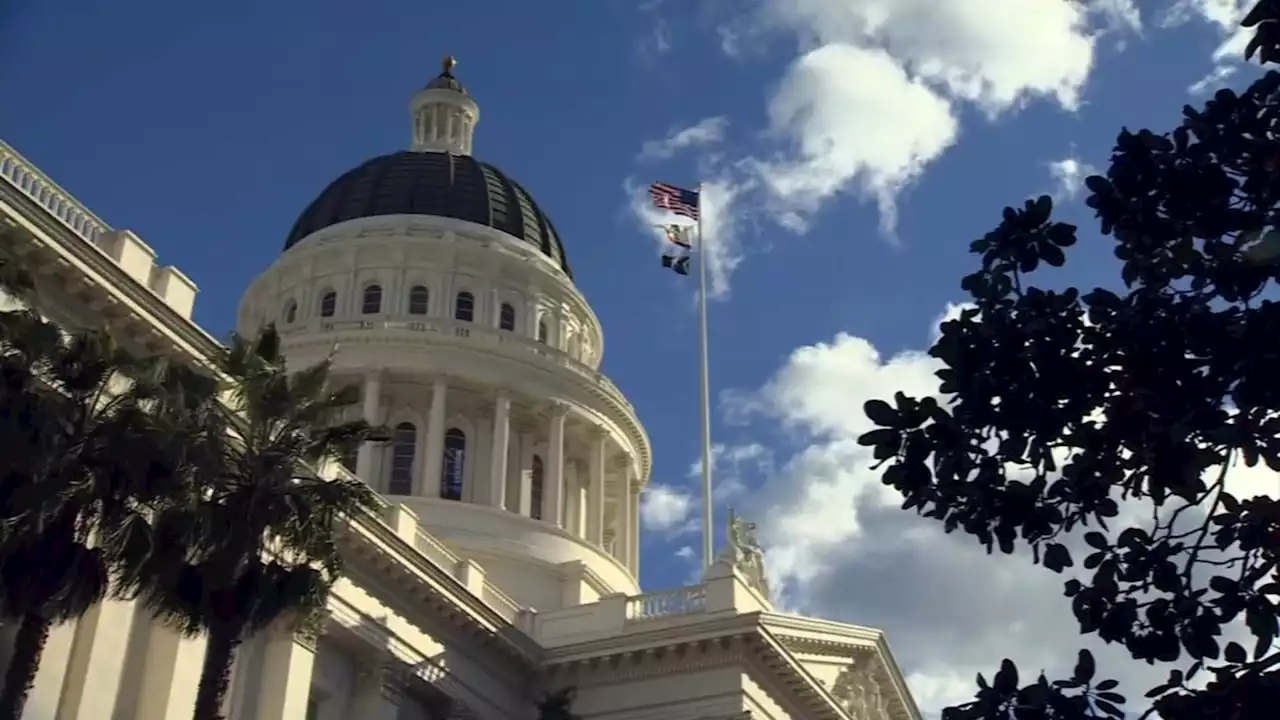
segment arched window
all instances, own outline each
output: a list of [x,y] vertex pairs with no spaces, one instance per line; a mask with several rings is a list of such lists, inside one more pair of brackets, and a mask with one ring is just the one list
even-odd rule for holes
[[336,291],[332,290],[327,290],[322,294],[319,305],[319,313],[321,317],[334,317],[336,310],[336,304],[337,298]]
[[440,494],[441,498],[453,500],[461,500],[465,465],[466,445],[466,436],[463,431],[455,427],[448,430],[445,435]]
[[474,313],[474,297],[470,292],[465,291],[457,293],[455,301],[455,319],[468,322],[473,321]]
[[543,515],[544,485],[544,465],[540,456],[535,454],[532,459],[530,477],[530,518],[541,519]]
[[429,298],[429,292],[427,287],[420,285],[415,285],[410,290],[408,300],[408,313],[412,315],[426,315],[428,312]]
[[515,331],[516,315],[514,307],[508,303],[502,303],[500,310],[499,326],[500,330]]
[[297,318],[297,304],[295,300],[291,299],[287,301],[284,310],[283,316],[285,324],[291,324],[295,322]]
[[392,436],[392,447],[391,470],[388,488],[388,493],[392,495],[412,495],[412,479],[416,440],[416,427],[411,423],[405,422],[397,425]]
[[377,284],[371,284],[364,289],[362,297],[362,314],[368,315],[377,314],[381,311],[382,297],[382,287]]
[[543,343],[547,343],[548,334],[548,330],[546,322],[543,318],[538,321],[537,332],[537,341]]

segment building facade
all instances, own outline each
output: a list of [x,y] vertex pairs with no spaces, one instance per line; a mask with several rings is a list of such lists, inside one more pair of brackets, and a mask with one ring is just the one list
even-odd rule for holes
[[[410,103],[411,148],[369,160],[335,180],[301,213],[278,259],[250,284],[238,309],[237,326],[246,335],[274,322],[292,366],[302,367],[334,354],[334,376],[362,388],[361,416],[390,430],[390,438],[321,471],[357,475],[386,499],[378,514],[353,520],[341,530],[347,573],[334,589],[321,635],[302,638],[282,627],[249,639],[238,653],[225,713],[230,720],[410,720],[444,718],[535,720],[537,701],[550,691],[575,687],[574,712],[586,720],[689,720],[731,718],[827,720],[915,720],[919,715],[880,631],[774,611],[763,583],[761,557],[752,545],[736,542],[698,585],[644,594],[639,587],[639,497],[650,476],[653,455],[643,427],[623,393],[599,370],[605,345],[601,323],[575,285],[566,250],[549,217],[520,184],[471,154],[480,107],[454,76],[452,60]],[[191,320],[197,285],[176,268],[158,264],[156,254],[133,232],[111,228],[6,144],[0,143],[0,251],[36,272],[39,310],[70,326],[106,326],[133,350],[199,361],[218,345]],[[178,720],[190,717],[203,655],[203,639],[182,638],[132,604],[110,601],[52,632],[25,714],[29,720]],[[0,628],[0,664],[4,664],[14,628]]]

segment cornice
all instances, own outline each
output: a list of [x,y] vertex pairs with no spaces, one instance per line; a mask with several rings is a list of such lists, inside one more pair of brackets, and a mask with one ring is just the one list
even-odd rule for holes
[[876,657],[893,685],[902,710],[907,717],[919,719],[921,715],[903,675],[890,650],[885,633],[877,629],[826,620],[787,614],[766,613],[762,621],[789,652],[822,657],[847,658],[870,654]]
[[345,524],[340,534],[348,549],[371,561],[373,566],[394,582],[416,590],[455,626],[502,652],[528,669],[537,668],[542,658],[543,650],[536,642],[514,627],[487,604],[468,590],[457,578],[422,555],[382,523],[372,518],[357,518]]
[[39,205],[21,193],[11,189],[7,182],[0,182],[0,216],[8,216],[36,242],[47,247],[62,258],[87,270],[91,282],[116,301],[125,300],[144,313],[143,322],[163,331],[178,352],[202,363],[223,346],[196,324],[178,313],[151,290],[141,285],[91,241],[81,237]]
[[[272,268],[283,263],[286,258],[310,258],[313,253],[346,246],[354,241],[359,244],[377,244],[403,237],[447,243],[454,258],[482,259],[496,253],[517,267],[535,267],[540,271],[536,277],[543,284],[552,286],[561,296],[557,300],[566,301],[585,316],[598,332],[601,328],[600,321],[581,292],[569,277],[547,256],[521,241],[493,228],[453,218],[409,215],[383,215],[365,218],[357,218],[323,228],[295,245],[273,263]],[[538,288],[545,295],[550,288]],[[459,238],[464,239],[464,243],[452,242]]]
[[774,690],[785,694],[785,703],[805,709],[807,716],[820,720],[851,720],[838,702],[762,624],[762,613],[745,613],[720,617],[707,616],[701,622],[659,626],[648,632],[634,630],[626,634],[548,650],[543,663],[553,678],[580,685],[605,684],[685,672],[736,663],[767,676]]
[[369,679],[378,682],[385,692],[398,693],[417,680],[431,686],[455,702],[468,707],[484,702],[500,713],[502,709],[487,703],[484,693],[473,688],[436,658],[425,654],[397,635],[386,626],[338,596],[331,595],[327,608],[329,620],[366,644],[368,649],[383,655],[357,665],[357,672],[372,675]]

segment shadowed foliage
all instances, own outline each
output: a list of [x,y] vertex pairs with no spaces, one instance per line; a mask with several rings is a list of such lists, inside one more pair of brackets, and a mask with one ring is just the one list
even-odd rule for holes
[[171,402],[168,415],[181,417],[181,424],[196,429],[190,460],[192,494],[158,507],[151,522],[134,522],[122,531],[131,563],[123,563],[122,584],[156,613],[189,634],[208,633],[207,649],[193,719],[219,719],[237,647],[246,637],[280,623],[283,631],[308,633],[341,570],[336,534],[345,518],[373,510],[376,496],[362,481],[351,479],[322,480],[311,468],[355,450],[372,433],[365,421],[342,421],[343,415],[359,398],[356,387],[329,388],[330,361],[291,374],[286,367],[274,328],[268,328],[253,342],[235,335],[215,363],[226,379],[223,393],[194,394],[182,402]]
[[[79,617],[110,594],[120,538],[116,530],[142,515],[149,503],[176,491],[186,441],[183,428],[171,426],[149,412],[171,377],[162,361],[140,361],[116,345],[106,333],[90,331],[69,333],[33,312],[22,308],[0,312],[0,618],[18,625],[12,655],[0,692],[0,720],[20,719],[52,626]],[[33,290],[26,272],[6,262],[0,268],[6,293],[20,298]]]
[[571,712],[571,707],[576,695],[576,689],[572,687],[567,687],[558,691],[550,693],[538,704],[538,720],[581,720],[580,716]]
[[[1275,717],[1280,704],[1276,569],[1280,544],[1280,502],[1270,497],[1236,497],[1228,488],[1230,474],[1258,464],[1280,471],[1280,305],[1275,300],[1280,269],[1280,74],[1272,71],[1241,94],[1222,89],[1201,109],[1186,106],[1181,124],[1168,134],[1121,131],[1106,175],[1087,179],[1088,200],[1119,262],[1119,283],[1112,289],[1050,288],[1034,284],[1039,268],[1063,266],[1077,238],[1077,227],[1053,220],[1048,196],[1005,210],[1001,225],[971,245],[980,267],[961,282],[973,306],[945,324],[930,353],[940,363],[938,396],[869,401],[864,410],[878,428],[861,436],[884,471],[882,480],[903,494],[905,507],[973,537],[990,552],[1022,549],[1047,571],[1070,574],[1063,587],[1081,632],[1125,647],[1135,659],[1170,667],[1168,681],[1155,688],[1126,688],[1097,674],[1091,653],[1080,651],[1072,677],[1051,681],[1042,674],[1026,685],[1009,659],[988,679],[980,674],[975,701],[944,711],[947,720],[1122,717],[1126,711],[1182,719]],[[1245,22],[1259,30],[1250,51],[1265,61],[1280,59],[1280,2],[1261,2]]]

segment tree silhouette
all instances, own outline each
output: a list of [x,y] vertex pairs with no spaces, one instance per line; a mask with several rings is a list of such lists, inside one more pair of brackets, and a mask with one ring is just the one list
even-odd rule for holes
[[[1221,90],[1201,109],[1184,107],[1182,123],[1169,134],[1121,131],[1106,175],[1087,179],[1088,202],[1114,246],[1121,282],[1116,289],[1053,289],[1032,284],[1038,268],[1063,266],[1078,237],[1076,226],[1054,221],[1048,196],[1005,210],[1001,225],[970,246],[981,266],[961,281],[974,306],[945,324],[930,354],[940,362],[938,397],[871,400],[864,410],[878,428],[861,436],[883,470],[883,482],[904,494],[904,506],[1007,555],[1022,546],[1047,571],[1074,573],[1063,586],[1082,633],[1125,646],[1135,659],[1171,666],[1167,682],[1144,691],[1151,712],[1177,719],[1274,717],[1280,702],[1278,632],[1280,501],[1266,497],[1239,498],[1227,488],[1230,475],[1259,463],[1280,472],[1280,305],[1275,300],[1280,266],[1280,73],[1269,72],[1241,94]],[[1081,650],[1071,678],[1051,681],[1043,675],[1022,686],[1015,664],[1006,659],[989,681],[980,674],[975,700],[943,712],[947,720],[1122,717],[1127,703],[1116,680],[1098,678],[1092,654]],[[1249,51],[1268,63],[1280,57],[1280,1],[1263,0],[1244,21],[1258,30]],[[1122,507],[1144,509],[1148,522],[1120,521]]]

